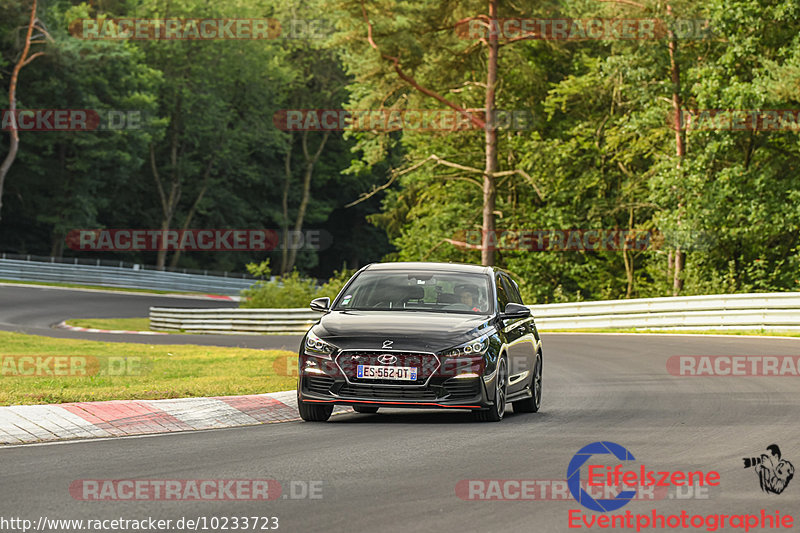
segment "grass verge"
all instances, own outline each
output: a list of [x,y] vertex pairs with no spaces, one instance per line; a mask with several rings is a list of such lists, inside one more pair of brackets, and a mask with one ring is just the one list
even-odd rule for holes
[[146,331],[150,330],[149,318],[87,318],[85,319],[70,319],[65,321],[67,325],[78,327],[111,330]]
[[120,399],[151,399],[252,394],[294,389],[297,378],[288,375],[287,368],[291,368],[295,353],[281,350],[265,350],[187,345],[155,345],[60,339],[0,331],[0,405],[39,404]]

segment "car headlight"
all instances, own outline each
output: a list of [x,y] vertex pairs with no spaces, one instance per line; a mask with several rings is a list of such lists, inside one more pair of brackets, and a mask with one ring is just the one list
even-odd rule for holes
[[318,357],[329,358],[334,351],[337,350],[337,347],[321,339],[312,333],[310,331],[306,338],[304,349],[304,354]]
[[487,334],[445,351],[441,354],[447,357],[472,356],[479,356],[485,354],[489,347],[489,339],[490,335]]

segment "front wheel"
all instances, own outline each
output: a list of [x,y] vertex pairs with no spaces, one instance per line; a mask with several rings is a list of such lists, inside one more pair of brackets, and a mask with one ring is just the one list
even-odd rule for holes
[[333,405],[325,404],[316,404],[304,402],[298,399],[298,409],[301,417],[304,421],[321,422],[327,421],[331,416],[333,409]]
[[505,411],[508,381],[508,375],[506,362],[504,358],[501,358],[498,364],[494,390],[494,403],[489,409],[485,410],[473,411],[475,419],[482,422],[497,422],[503,419]]

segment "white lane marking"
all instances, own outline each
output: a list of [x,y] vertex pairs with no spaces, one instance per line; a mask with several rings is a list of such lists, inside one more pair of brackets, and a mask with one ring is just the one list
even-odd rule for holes
[[167,335],[169,333],[149,331],[138,331],[116,330],[109,330],[93,328],[87,328],[68,325],[65,320],[56,325],[57,328],[81,332],[99,333],[118,334],[127,334],[150,335]]

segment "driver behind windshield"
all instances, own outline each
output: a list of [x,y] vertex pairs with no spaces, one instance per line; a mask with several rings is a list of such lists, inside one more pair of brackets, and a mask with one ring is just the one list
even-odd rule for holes
[[467,285],[461,285],[455,288],[455,292],[459,298],[459,302],[465,305],[475,312],[479,312],[481,310],[478,306],[478,296],[477,291],[474,287]]

